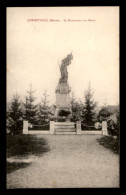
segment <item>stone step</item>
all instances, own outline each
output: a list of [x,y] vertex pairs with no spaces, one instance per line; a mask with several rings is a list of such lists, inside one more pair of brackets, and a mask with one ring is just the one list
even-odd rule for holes
[[54,132],[54,134],[59,135],[76,135],[76,132]]
[[58,128],[60,129],[55,129],[55,132],[76,132],[76,129],[75,128],[71,129],[64,129]]
[[55,126],[75,126],[75,124],[55,124]]
[[55,122],[55,125],[75,125],[75,123],[73,122]]
[[55,129],[75,129],[75,126],[55,126]]

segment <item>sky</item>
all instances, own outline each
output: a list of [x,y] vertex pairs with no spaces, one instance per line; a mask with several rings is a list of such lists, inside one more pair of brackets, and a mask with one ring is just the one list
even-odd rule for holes
[[[7,101],[11,101],[14,94],[18,93],[23,101],[26,95],[31,83],[35,92],[36,101],[40,102],[44,92],[46,90],[49,95],[48,98],[51,104],[55,104],[56,98],[55,89],[58,83],[60,76],[59,64],[61,64],[62,59],[66,57],[69,53],[73,52],[73,59],[67,69],[68,71],[68,81],[72,91],[74,94],[76,99],[84,99],[84,91],[87,90],[89,81],[94,92],[94,100],[98,102],[99,106],[101,106],[105,103],[109,105],[117,105],[119,102],[119,7],[105,7],[27,7],[8,7],[7,10],[7,86]],[[32,21],[29,19],[40,19],[37,21]]]

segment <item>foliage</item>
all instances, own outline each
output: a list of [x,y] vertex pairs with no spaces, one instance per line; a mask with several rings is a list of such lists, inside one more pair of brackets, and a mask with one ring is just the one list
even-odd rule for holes
[[20,117],[21,118],[23,113],[22,112],[21,108],[20,107],[21,103],[19,99],[20,99],[19,95],[15,94],[13,97],[11,104],[11,106],[8,112],[7,113],[7,128],[9,129],[9,133],[12,134],[19,134],[20,132],[21,129],[22,131],[22,121],[20,121]]
[[118,110],[116,117],[117,117],[117,123],[115,125],[115,131],[117,136],[119,137],[120,132],[119,134],[120,128],[120,114]]
[[37,113],[37,116],[39,124],[44,124],[48,122],[50,118],[50,113],[51,115],[48,104],[49,102],[47,98],[48,97],[47,92],[46,90],[44,94],[43,92],[43,98],[42,96],[41,103],[39,105],[39,109]]
[[116,113],[117,120],[116,124],[113,120],[108,120],[107,123],[108,129],[108,133],[111,135],[119,137],[120,121],[119,123],[120,117],[119,116],[119,112]]
[[103,108],[99,111],[98,116],[98,120],[101,121],[108,120],[106,119],[110,116],[110,112],[109,112],[107,107],[106,106],[102,107]]
[[98,141],[98,142],[106,148],[107,148],[113,151],[114,153],[119,154],[119,139],[117,138],[112,137],[114,136],[104,136],[96,140]]
[[70,111],[68,110],[61,109],[58,114],[60,117],[67,117],[70,113]]
[[82,106],[83,108],[82,111],[83,123],[88,125],[90,126],[94,125],[94,118],[95,112],[94,110],[97,104],[93,99],[93,92],[90,86],[90,83],[89,86],[87,90],[86,89],[85,94],[84,98],[85,96],[85,101],[84,106],[82,102]]
[[36,116],[37,108],[36,110],[37,106],[38,105],[34,105],[35,97],[34,98],[33,93],[36,92],[32,90],[32,85],[30,85],[30,89],[28,92],[27,90],[28,96],[25,97],[26,102],[24,104],[25,109],[24,118],[26,120],[28,120],[28,122],[33,124],[34,118]]
[[57,117],[56,117],[52,115],[51,117],[50,115],[50,121],[57,121]]
[[75,100],[74,95],[74,93],[72,93],[71,102],[71,115],[70,119],[72,122],[76,122],[76,121],[80,120],[81,116],[81,104]]
[[57,117],[56,121],[59,122],[66,122],[67,120],[68,119],[64,116],[59,117],[61,116]]

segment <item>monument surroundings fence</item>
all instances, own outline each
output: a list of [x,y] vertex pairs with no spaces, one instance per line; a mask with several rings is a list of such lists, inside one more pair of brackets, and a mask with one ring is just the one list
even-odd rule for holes
[[[63,123],[63,122],[58,122],[50,121],[50,128],[51,129],[42,131],[38,130],[28,130],[28,121],[23,121],[23,134],[55,134],[56,125],[62,123]],[[95,134],[108,135],[107,126],[107,122],[105,121],[102,122],[102,130],[98,131],[94,130],[89,131],[88,129],[88,131],[84,130],[82,132],[81,127],[81,121],[76,121],[76,123],[74,123],[74,124],[76,124],[75,132],[77,132],[74,134]],[[73,125],[74,122],[65,122],[64,121],[64,126],[65,124],[66,126]],[[64,132],[63,134],[65,134]]]

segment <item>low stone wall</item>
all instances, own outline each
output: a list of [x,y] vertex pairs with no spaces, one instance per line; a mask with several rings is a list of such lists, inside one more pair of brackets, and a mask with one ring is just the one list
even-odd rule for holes
[[102,135],[103,134],[102,130],[100,131],[92,131],[86,130],[88,131],[85,130],[80,132],[82,133],[81,134],[89,135],[87,134],[92,135]]
[[[69,123],[65,122],[64,123],[62,122],[58,122],[50,121],[50,130],[28,130],[28,121],[23,121],[23,134],[55,134],[55,129],[59,126],[61,127],[62,125],[64,129],[65,125],[67,128],[67,126],[73,128],[73,127],[75,124],[75,123],[71,122],[67,122]],[[88,131],[84,130],[83,132],[81,129],[81,121],[76,121],[76,125],[75,133],[73,133],[79,135],[83,134],[87,134],[94,135],[92,134],[98,135],[96,134],[103,135],[108,135],[107,126],[107,122],[105,121],[102,122],[102,130],[100,131],[94,131],[96,130]],[[67,131],[65,132],[62,133],[64,134],[70,134]]]
[[50,134],[50,133],[49,129],[47,132],[47,130],[41,131],[43,130],[39,131],[41,130],[28,130],[28,134]]

